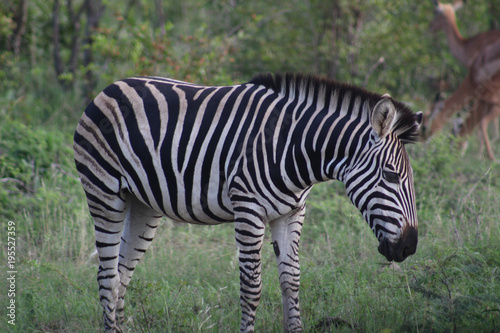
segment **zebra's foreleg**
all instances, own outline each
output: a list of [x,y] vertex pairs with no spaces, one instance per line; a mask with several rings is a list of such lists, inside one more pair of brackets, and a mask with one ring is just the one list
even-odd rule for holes
[[241,323],[240,332],[254,332],[254,327],[256,310],[261,298],[262,281],[261,278],[261,251],[265,228],[263,221],[252,216],[250,220],[248,217],[237,219],[235,225],[235,233],[236,241],[239,251],[240,285]]
[[139,202],[136,198],[131,199],[130,212],[125,224],[121,240],[120,251],[120,256],[118,264],[118,268],[120,280],[120,284],[118,290],[118,299],[116,309],[116,319],[119,325],[124,322],[124,298],[135,268],[149,247],[155,235],[156,230],[162,215],[155,212],[155,211]]
[[273,245],[277,261],[280,285],[282,290],[282,296],[285,332],[302,332],[302,325],[300,317],[299,298],[300,273],[299,256],[299,243],[303,221],[305,214],[305,205],[303,207],[287,215],[270,222]]

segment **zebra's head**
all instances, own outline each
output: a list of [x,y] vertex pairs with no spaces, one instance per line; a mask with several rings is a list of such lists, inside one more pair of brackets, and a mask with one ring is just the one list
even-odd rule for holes
[[405,144],[418,140],[419,127],[422,120],[422,111],[414,114],[400,103],[394,103],[390,96],[384,94],[370,112],[370,120],[371,130],[369,136],[369,143],[364,151],[352,165],[344,180],[348,196],[361,212],[379,241],[378,251],[389,260],[400,262],[417,251],[418,233],[413,174]]

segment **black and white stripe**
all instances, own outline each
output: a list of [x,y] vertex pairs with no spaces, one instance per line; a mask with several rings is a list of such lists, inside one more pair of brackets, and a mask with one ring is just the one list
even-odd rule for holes
[[118,332],[123,319],[123,299],[135,267],[153,240],[160,216],[167,216],[174,220],[200,224],[235,223],[235,238],[239,249],[242,311],[241,331],[250,332],[254,329],[255,312],[261,296],[260,255],[266,225],[270,226],[282,285],[285,329],[291,331],[302,331],[298,299],[300,270],[298,252],[300,234],[305,212],[305,200],[313,184],[332,179],[344,181],[349,198],[359,209],[380,241],[379,250],[389,260],[400,261],[417,250],[417,227],[412,172],[404,144],[417,139],[421,113],[413,114],[408,108],[386,96],[377,95],[352,86],[309,76],[288,74],[258,76],[247,84],[215,87],[198,85],[162,78],[135,78],[118,81],[104,89],[86,109],[77,127],[74,139],[75,160],[95,224],[96,244],[100,260],[98,276],[100,300],[104,310],[105,329]]

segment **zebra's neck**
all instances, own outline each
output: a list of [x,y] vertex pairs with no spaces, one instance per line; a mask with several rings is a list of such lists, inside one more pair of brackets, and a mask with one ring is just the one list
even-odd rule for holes
[[[324,87],[304,86],[297,89],[293,87],[281,92],[288,101],[296,101],[296,103],[287,103],[282,111],[285,119],[289,121],[291,128],[284,143],[285,157],[281,162],[280,170],[285,170],[287,179],[294,188],[306,188],[317,183],[333,179],[342,181],[352,161],[370,146],[369,105],[371,101],[348,89],[337,89],[331,90]],[[277,149],[281,146],[278,142]]]

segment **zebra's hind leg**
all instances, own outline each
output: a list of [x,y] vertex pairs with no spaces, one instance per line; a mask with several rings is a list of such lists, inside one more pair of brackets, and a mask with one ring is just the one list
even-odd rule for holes
[[124,222],[127,218],[128,206],[126,200],[117,195],[110,195],[103,192],[97,197],[87,192],[87,196],[88,204],[94,223],[96,242],[96,247],[99,257],[99,267],[97,275],[97,279],[99,287],[100,302],[103,308],[104,327],[106,331],[113,332],[122,332],[116,321],[116,307],[118,299],[118,291],[120,283],[120,278],[118,272],[118,263],[121,238]]
[[303,221],[305,214],[305,206],[304,206],[290,214],[279,218],[270,222],[273,245],[277,261],[279,275],[279,279],[282,291],[282,296],[285,332],[302,332],[302,325],[300,317],[299,298],[300,273],[299,256],[299,243]]
[[130,210],[124,226],[119,253],[118,272],[119,270],[120,283],[118,291],[118,298],[116,310],[117,323],[122,324],[124,321],[124,298],[135,268],[138,263],[150,245],[155,235],[156,229],[162,215],[143,204],[135,198],[131,198],[130,203]]

